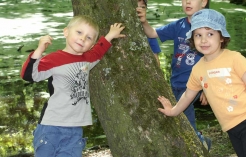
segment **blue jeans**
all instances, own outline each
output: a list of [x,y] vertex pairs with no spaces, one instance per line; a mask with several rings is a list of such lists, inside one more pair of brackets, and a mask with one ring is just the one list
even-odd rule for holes
[[34,146],[34,151],[35,157],[82,157],[82,151],[84,148],[86,144],[86,139],[82,138],[83,134],[83,130],[82,127],[67,127],[53,126],[38,124],[38,125],[33,134],[34,136],[33,144]]
[[[196,126],[195,114],[194,105],[193,105],[196,100],[200,97],[201,93],[200,91],[195,98],[187,108],[185,109],[184,113],[189,121],[191,125],[194,129],[200,140],[203,141],[203,140],[200,133],[198,133]],[[172,90],[175,97],[177,101],[178,101],[184,92],[185,92],[186,88],[178,88],[172,87]]]

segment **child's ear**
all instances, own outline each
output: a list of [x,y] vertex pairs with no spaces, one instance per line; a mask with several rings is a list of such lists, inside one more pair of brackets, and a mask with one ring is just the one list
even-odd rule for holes
[[66,27],[63,29],[63,33],[66,38],[68,35],[68,28]]

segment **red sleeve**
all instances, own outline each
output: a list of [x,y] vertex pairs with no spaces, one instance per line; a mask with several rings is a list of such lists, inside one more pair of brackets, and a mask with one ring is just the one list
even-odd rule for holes
[[106,40],[105,37],[102,36],[94,46],[88,51],[83,54],[83,57],[85,57],[87,61],[91,61],[92,62],[99,59],[100,60],[109,49],[111,47],[111,43]]
[[[96,62],[94,61],[100,60],[109,49],[111,47],[111,43],[106,40],[105,37],[102,36],[94,46],[88,51],[81,55],[82,58],[77,58],[69,57],[70,55],[66,57],[67,53],[62,53],[63,55],[62,54],[61,56],[61,51],[56,51],[58,52],[49,54],[42,58],[38,67],[39,72],[40,71],[49,69],[55,67],[53,66],[58,66],[69,63],[81,61]],[[21,70],[21,78],[22,78],[27,81],[33,81],[32,76],[33,70],[33,66],[37,59],[32,59],[31,57],[33,53],[34,52],[32,52],[24,63]],[[58,57],[63,57],[65,56],[66,59],[63,59],[57,60]],[[51,60],[56,60],[56,62],[52,62]],[[49,64],[52,63],[51,65]]]

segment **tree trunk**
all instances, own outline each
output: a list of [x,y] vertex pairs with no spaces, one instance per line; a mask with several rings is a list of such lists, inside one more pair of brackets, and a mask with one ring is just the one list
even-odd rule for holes
[[107,35],[111,24],[122,22],[126,27],[123,32],[128,37],[121,39],[114,39],[112,42],[113,46],[110,50],[99,63],[91,72],[90,77],[90,83],[91,101],[95,108],[100,121],[107,137],[109,146],[114,157],[192,157],[208,156],[207,152],[199,140],[184,114],[177,117],[165,117],[156,110],[161,106],[157,99],[158,95],[163,95],[171,100],[172,104],[176,104],[169,85],[165,80],[162,71],[158,66],[153,54],[150,49],[141,25],[136,14],[137,0],[72,0],[74,15],[83,14],[92,16],[98,23],[100,27],[100,35]]

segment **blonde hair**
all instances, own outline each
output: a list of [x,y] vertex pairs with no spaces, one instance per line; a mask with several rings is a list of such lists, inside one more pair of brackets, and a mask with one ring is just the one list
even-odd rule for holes
[[90,17],[85,15],[76,15],[78,16],[74,16],[70,21],[67,26],[67,28],[69,28],[79,23],[85,23],[89,25],[90,26],[95,29],[96,33],[96,37],[95,40],[97,40],[99,33],[99,27],[97,23]]

